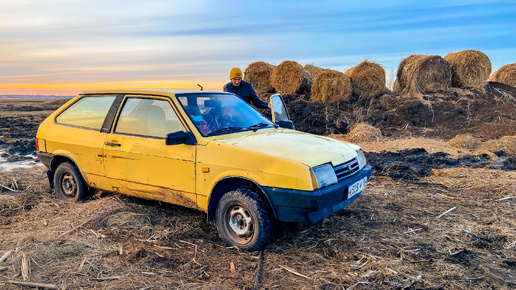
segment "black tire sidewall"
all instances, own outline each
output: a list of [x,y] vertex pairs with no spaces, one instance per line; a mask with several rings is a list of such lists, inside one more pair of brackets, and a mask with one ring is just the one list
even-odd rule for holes
[[[78,202],[84,199],[87,191],[87,188],[83,179],[79,171],[75,166],[68,162],[64,162],[59,165],[56,170],[54,176],[54,185],[56,194],[58,199],[69,202]],[[76,193],[74,197],[69,196],[64,193],[62,187],[62,180],[63,176],[68,173],[71,174],[75,180],[77,184],[77,188]]]
[[[220,237],[226,243],[231,246],[235,246],[241,249],[251,251],[256,251],[264,249],[272,237],[273,225],[267,205],[255,192],[249,189],[238,189],[226,193],[220,200],[216,210],[216,222]],[[229,209],[236,204],[243,206],[251,214],[254,227],[253,235],[250,241],[246,243],[240,243],[232,238],[230,232],[232,231],[226,218],[226,214]]]

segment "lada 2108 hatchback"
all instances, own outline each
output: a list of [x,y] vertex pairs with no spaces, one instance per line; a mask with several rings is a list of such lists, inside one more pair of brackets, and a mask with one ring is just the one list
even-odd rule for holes
[[273,122],[233,94],[220,92],[177,90],[108,90],[84,92],[72,99],[52,114],[40,125],[37,135],[37,156],[48,169],[49,180],[60,200],[78,201],[86,197],[93,188],[176,204],[206,212],[208,220],[215,220],[220,236],[227,244],[248,250],[261,250],[271,240],[273,221],[314,223],[345,207],[359,196],[371,174],[371,166],[367,165],[364,155],[359,146],[325,137],[308,134],[294,130],[281,97],[277,94],[271,97]]

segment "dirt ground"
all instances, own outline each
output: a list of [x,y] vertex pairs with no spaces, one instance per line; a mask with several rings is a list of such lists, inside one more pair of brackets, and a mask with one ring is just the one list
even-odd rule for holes
[[[298,130],[321,135],[338,134],[347,134],[355,123],[365,122],[379,128],[385,136],[394,138],[421,137],[435,138],[448,140],[459,134],[467,133],[489,139],[516,135],[516,88],[499,83],[491,82],[486,86],[485,92],[455,88],[450,88],[449,92],[440,92],[424,94],[417,96],[399,96],[393,93],[386,93],[367,100],[353,97],[351,102],[338,102],[326,106],[320,102],[311,102],[308,95],[284,95],[285,102],[295,126]],[[264,95],[262,99],[267,99],[268,95]]]
[[[382,130],[384,140],[360,144],[374,170],[373,177],[363,195],[346,208],[314,225],[296,224],[278,224],[272,241],[264,252],[244,252],[226,246],[220,239],[213,223],[207,223],[204,213],[168,204],[134,198],[100,191],[85,203],[69,204],[57,200],[47,181],[44,167],[37,166],[0,171],[0,289],[30,289],[19,283],[40,283],[42,287],[61,289],[293,289],[514,289],[516,285],[516,156],[507,153],[453,147],[446,142],[457,134],[474,134],[486,140],[516,134],[516,105],[509,87],[483,93],[462,91],[458,100],[455,94],[430,95],[430,100],[411,98],[397,100],[399,107],[387,100],[398,97],[387,94],[366,102],[328,106],[307,101],[305,96],[284,96],[297,129],[346,139],[345,135],[355,123],[365,121]],[[5,160],[20,161],[35,150],[33,143],[38,124],[66,100],[54,99],[0,99],[0,149]]]

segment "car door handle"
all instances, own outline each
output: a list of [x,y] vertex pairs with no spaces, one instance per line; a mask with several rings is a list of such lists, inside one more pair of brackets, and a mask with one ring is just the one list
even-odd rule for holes
[[108,146],[114,146],[119,147],[122,145],[118,143],[108,142],[103,143]]

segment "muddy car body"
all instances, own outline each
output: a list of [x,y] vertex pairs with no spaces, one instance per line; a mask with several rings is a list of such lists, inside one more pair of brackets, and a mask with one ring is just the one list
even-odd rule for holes
[[273,221],[314,223],[343,208],[361,194],[371,173],[371,169],[358,146],[329,138],[300,132],[282,127],[293,127],[280,96],[272,96],[273,122],[234,95],[220,92],[174,90],[110,90],[84,92],[71,100],[51,115],[40,125],[37,135],[37,152],[39,160],[48,168],[49,179],[60,199],[71,201],[80,201],[94,188],[177,204],[206,212],[209,220],[215,219],[222,239],[229,244],[248,250],[259,250],[266,246],[272,235]]

